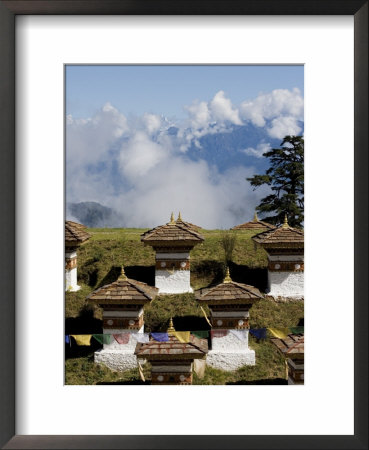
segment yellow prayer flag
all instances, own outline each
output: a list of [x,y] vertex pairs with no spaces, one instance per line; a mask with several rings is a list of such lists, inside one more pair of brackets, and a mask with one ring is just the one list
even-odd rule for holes
[[201,359],[195,359],[193,364],[194,372],[197,374],[198,378],[202,379],[204,377],[205,373],[206,365],[206,361]]
[[287,381],[289,377],[288,363],[286,358],[285,361],[285,377]]
[[286,338],[289,332],[289,329],[287,328],[268,328],[268,330],[272,333],[274,337],[276,337],[280,339],[282,339]]
[[210,326],[211,328],[212,326],[212,325],[207,316],[205,311],[201,305],[200,307],[203,313],[205,318]]
[[183,331],[181,332],[176,331],[168,333],[176,337],[178,341],[182,342],[183,343],[188,343],[190,340],[190,331]]
[[87,346],[91,345],[90,343],[92,335],[71,335],[75,340],[78,346]]
[[139,361],[137,359],[139,373],[142,381],[145,382],[145,379],[142,367]]

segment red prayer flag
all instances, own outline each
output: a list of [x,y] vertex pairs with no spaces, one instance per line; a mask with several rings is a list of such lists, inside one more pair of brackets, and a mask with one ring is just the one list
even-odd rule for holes
[[214,337],[218,338],[222,337],[227,336],[228,332],[228,330],[211,330],[211,338],[215,338]]
[[114,337],[116,341],[120,344],[128,344],[130,335],[130,333],[122,333],[118,334],[113,334]]

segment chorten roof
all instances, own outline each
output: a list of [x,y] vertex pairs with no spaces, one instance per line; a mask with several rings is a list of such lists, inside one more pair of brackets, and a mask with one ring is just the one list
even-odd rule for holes
[[81,224],[71,221],[65,221],[65,243],[71,245],[79,245],[90,238],[91,236],[89,233],[85,231],[87,227]]
[[156,297],[159,289],[126,277],[123,267],[121,274],[115,282],[106,285],[92,292],[86,299],[88,302],[100,305],[109,304],[144,304],[149,302]]
[[187,360],[203,358],[208,353],[208,344],[206,339],[200,339],[190,334],[190,341],[187,343],[180,342],[174,335],[168,335],[169,340],[166,342],[159,342],[151,339],[149,343],[138,343],[135,350],[136,357],[146,359],[150,361],[154,360],[158,361],[163,360]]
[[289,334],[285,339],[272,338],[271,340],[276,347],[281,351],[281,353],[287,357],[293,358],[296,357],[302,357],[304,354],[304,334],[293,335],[295,334]]
[[255,212],[253,220],[239,225],[234,226],[231,230],[242,230],[246,229],[255,230],[262,230],[266,231],[267,230],[271,230],[276,228],[275,226],[266,222],[259,220],[256,212]]
[[286,248],[290,246],[293,247],[304,248],[304,234],[303,230],[291,227],[287,221],[287,217],[285,217],[285,221],[280,227],[260,233],[252,237],[253,240],[264,247],[282,247]]
[[183,225],[196,232],[199,231],[202,227],[196,225],[189,222],[187,222],[183,221],[182,216],[181,218],[181,214],[179,211],[178,219],[177,217],[176,223],[182,225]]
[[179,220],[175,221],[172,213],[170,222],[164,225],[159,226],[147,231],[141,235],[141,241],[148,245],[158,246],[163,245],[173,245],[176,243],[192,246],[201,242],[205,239],[197,232],[197,228],[195,225]]
[[264,298],[260,291],[255,287],[241,283],[235,282],[230,278],[228,267],[226,276],[223,282],[211,288],[199,289],[195,294],[198,301],[213,305],[220,304],[218,305],[227,304],[251,304],[263,298]]

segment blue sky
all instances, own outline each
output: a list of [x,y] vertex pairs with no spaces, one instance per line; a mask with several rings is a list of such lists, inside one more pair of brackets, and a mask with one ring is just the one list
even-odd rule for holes
[[118,109],[126,114],[140,115],[148,112],[181,118],[185,116],[183,106],[191,104],[194,99],[209,101],[219,90],[223,90],[233,103],[239,103],[248,98],[254,98],[261,92],[270,92],[275,89],[291,89],[297,87],[303,95],[304,88],[303,79],[303,66],[238,65],[232,66],[197,66],[190,65],[186,66],[150,65],[133,66],[129,65],[119,66],[91,66],[71,65],[66,67],[66,106],[67,114],[71,114],[76,118],[89,117],[108,101]]
[[114,209],[122,215],[122,226],[137,227],[150,227],[166,222],[171,211],[182,212],[184,219],[207,228],[227,228],[251,219],[260,199],[268,193],[268,188],[252,189],[246,179],[266,168],[267,160],[262,154],[279,145],[285,135],[303,134],[304,124],[304,66],[66,66],[66,188],[67,202],[95,201]]

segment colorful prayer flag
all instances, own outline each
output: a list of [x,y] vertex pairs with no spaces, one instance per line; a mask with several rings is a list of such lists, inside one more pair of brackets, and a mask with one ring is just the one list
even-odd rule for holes
[[234,335],[240,340],[242,341],[246,340],[246,330],[236,330],[232,329],[228,331]]
[[165,342],[169,341],[169,338],[168,333],[151,333],[151,335],[153,338],[155,340],[159,342]]
[[258,339],[266,339],[267,335],[266,330],[267,332],[266,328],[262,328],[258,329],[251,329],[249,330],[252,335]]
[[212,326],[212,325],[206,314],[206,313],[203,307],[201,305],[200,307],[203,313],[206,320],[210,326],[211,328]]
[[194,371],[200,379],[204,377],[205,373],[206,365],[206,361],[202,359],[195,359],[193,364],[194,370]]
[[110,344],[111,342],[111,335],[109,334],[93,334],[94,339],[95,339],[101,344]]
[[228,335],[228,330],[211,330],[211,338],[218,338],[223,337]]
[[91,345],[91,339],[92,335],[69,335],[72,336],[75,340],[77,345],[80,346],[87,346]]
[[145,379],[142,367],[139,361],[137,359],[139,373],[142,381],[145,382]]
[[124,345],[128,344],[130,336],[130,333],[126,332],[128,333],[113,334],[114,339],[119,343],[119,344]]
[[190,332],[188,331],[175,331],[169,333],[174,336],[179,341],[183,343],[188,343],[190,340]]
[[294,327],[290,327],[289,329],[292,334],[304,334],[304,326],[298,326]]
[[203,338],[207,339],[209,336],[209,331],[207,330],[202,330],[198,331],[192,331],[191,333],[195,336],[199,338]]
[[280,339],[282,339],[286,338],[289,332],[289,329],[287,328],[268,328],[268,330],[272,333],[274,337],[276,337]]
[[150,339],[149,338],[149,334],[147,333],[132,333],[131,335],[137,342],[142,343],[148,343]]
[[289,376],[288,363],[286,358],[285,360],[285,379],[288,380]]

